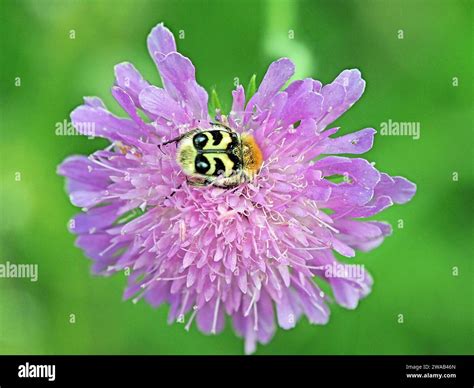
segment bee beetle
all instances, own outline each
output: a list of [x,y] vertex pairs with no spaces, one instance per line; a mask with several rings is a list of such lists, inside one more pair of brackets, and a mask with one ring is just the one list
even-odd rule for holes
[[176,143],[177,147],[176,159],[182,170],[188,177],[188,183],[195,186],[201,186],[212,185],[225,188],[232,188],[244,182],[252,180],[260,170],[263,162],[263,157],[261,151],[254,138],[249,134],[240,134],[223,123],[216,123],[210,122],[211,128],[197,128],[162,144]]

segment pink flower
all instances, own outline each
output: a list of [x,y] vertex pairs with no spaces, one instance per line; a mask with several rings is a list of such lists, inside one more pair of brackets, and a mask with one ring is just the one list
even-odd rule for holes
[[[162,143],[195,128],[209,128],[208,94],[195,80],[195,70],[190,60],[177,52],[174,36],[160,23],[148,36],[148,47],[162,77],[164,89],[150,85],[130,63],[122,63],[115,67],[116,82],[111,92],[130,118],[119,118],[110,113],[99,98],[89,98],[71,114],[73,124],[80,131],[92,127],[96,135],[111,140],[110,146],[89,156],[71,156],[59,166],[58,173],[67,177],[71,202],[84,210],[75,217],[71,231],[77,235],[76,244],[94,261],[93,272],[106,276],[129,267],[131,272],[125,298],[144,299],[154,306],[169,303],[169,322],[183,322],[188,330],[194,320],[203,333],[218,333],[223,329],[226,315],[231,317],[235,331],[245,339],[245,353],[254,352],[257,342],[268,343],[278,326],[290,330],[303,315],[313,324],[325,324],[329,318],[329,295],[324,294],[314,280],[315,276],[329,283],[336,303],[352,310],[371,290],[372,278],[363,270],[357,274],[343,270],[343,277],[328,269],[341,268],[333,252],[349,257],[355,256],[356,250],[367,251],[377,247],[392,230],[389,224],[376,221],[363,221],[395,203],[403,204],[413,197],[417,186],[404,178],[381,173],[365,159],[333,156],[339,154],[362,154],[372,147],[375,129],[367,128],[345,136],[332,137],[339,128],[326,128],[353,105],[363,93],[365,84],[358,70],[345,70],[328,86],[310,78],[293,82],[281,91],[294,72],[294,64],[285,57],[271,64],[258,89],[246,104],[244,88],[239,85],[233,93],[233,105],[227,121],[235,132],[252,134],[263,155],[263,166],[255,178],[230,189],[211,186],[191,186],[176,159],[176,146],[157,147]],[[336,175],[344,178],[339,184],[333,180]]]

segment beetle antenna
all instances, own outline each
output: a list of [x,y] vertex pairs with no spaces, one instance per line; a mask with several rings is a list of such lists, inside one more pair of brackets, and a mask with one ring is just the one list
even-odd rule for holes
[[217,122],[209,121],[209,122],[211,125],[220,126],[225,128],[230,131],[232,131],[232,129],[227,125],[217,120],[215,121]]
[[169,144],[178,142],[182,139],[184,135],[181,135],[177,137],[168,141],[162,143],[157,145],[157,146],[160,150],[160,151],[164,153],[161,147]]

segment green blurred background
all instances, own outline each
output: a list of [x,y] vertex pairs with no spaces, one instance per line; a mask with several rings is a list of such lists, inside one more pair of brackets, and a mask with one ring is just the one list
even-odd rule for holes
[[[146,37],[152,27],[162,21],[177,35],[182,29],[185,39],[178,39],[178,49],[196,64],[198,81],[209,91],[214,86],[228,109],[235,76],[245,85],[255,71],[260,81],[270,61],[286,55],[296,63],[298,77],[310,76],[329,83],[342,69],[359,67],[368,84],[363,98],[337,122],[343,134],[370,126],[380,130],[380,123],[390,120],[421,123],[421,139],[376,135],[375,148],[365,155],[383,171],[407,177],[418,184],[418,193],[410,204],[392,207],[377,218],[392,222],[395,233],[373,252],[357,255],[353,263],[363,263],[376,279],[372,294],[353,312],[332,304],[332,318],[327,326],[312,326],[304,319],[291,331],[279,330],[270,345],[258,347],[257,354],[474,354],[473,279],[473,88],[473,3],[469,1],[216,1],[1,1],[0,18],[1,179],[0,262],[39,263],[39,279],[35,284],[27,279],[0,279],[0,354],[243,354],[243,344],[229,325],[220,336],[204,336],[194,326],[188,334],[181,324],[166,324],[167,305],[154,310],[143,301],[136,305],[121,300],[126,277],[97,278],[90,275],[90,261],[73,245],[74,237],[65,230],[68,219],[78,211],[70,204],[64,189],[64,180],[55,173],[56,167],[68,154],[88,154],[106,145],[105,140],[55,135],[55,124],[66,119],[85,94],[102,97],[114,113],[124,114],[108,93],[113,82],[113,66],[122,61],[132,61],[148,80],[159,85],[159,78],[146,48]],[[76,314],[76,324],[69,323],[70,314]],[[15,77],[21,77],[21,86],[15,86]],[[21,172],[21,181],[15,181],[15,172]],[[404,323],[398,323],[398,314],[404,314]],[[458,267],[459,275],[453,277],[453,267]],[[75,30],[75,39],[70,39],[70,30]],[[396,228],[399,220],[403,220],[403,228]],[[460,179],[452,181],[455,171]]]

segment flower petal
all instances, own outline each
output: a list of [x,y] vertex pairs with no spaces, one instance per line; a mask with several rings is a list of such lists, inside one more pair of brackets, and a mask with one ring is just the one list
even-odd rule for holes
[[411,200],[416,192],[416,184],[410,181],[405,178],[398,176],[392,177],[385,173],[381,173],[381,177],[380,181],[375,188],[375,196],[387,196],[391,198],[395,203],[399,204],[403,204]]
[[109,205],[93,208],[86,212],[77,214],[73,219],[74,222],[69,224],[70,226],[70,231],[76,234],[90,234],[108,227],[116,220],[120,213],[120,208],[123,204],[119,202],[114,203]]
[[182,107],[173,99],[169,95],[165,90],[154,86],[150,86],[141,91],[139,96],[140,104],[147,110],[154,114],[155,116],[160,117],[173,122],[177,125],[183,124],[192,122],[191,120]]
[[333,226],[339,230],[338,238],[353,248],[366,252],[379,246],[383,241],[385,237],[391,234],[391,226],[385,223],[373,221],[364,222],[345,219],[340,220],[336,220]]
[[364,270],[362,279],[352,277],[344,278],[330,278],[329,282],[333,291],[335,299],[339,305],[348,309],[354,309],[358,306],[359,301],[370,293],[373,282],[372,278],[368,272]]
[[176,52],[172,52],[158,62],[158,66],[166,91],[177,101],[182,103],[189,108],[190,112],[196,119],[208,120],[208,93],[196,82],[195,73],[195,69],[191,61],[187,58]]
[[376,132],[376,130],[372,128],[366,128],[353,133],[335,138],[327,138],[320,143],[322,149],[321,153],[326,154],[339,154],[343,153],[354,154],[361,154],[366,152],[372,148],[374,136]]
[[358,184],[366,188],[374,188],[380,180],[380,174],[371,163],[364,159],[358,158],[346,158],[333,156],[329,156],[320,160],[315,163],[315,167],[323,171],[324,176],[341,175],[341,176],[345,175],[353,179]]
[[[137,107],[130,95],[123,89],[115,85],[112,89],[112,94],[117,101],[121,106],[128,114],[137,125],[142,128],[146,128],[148,125],[143,120],[137,113]],[[151,126],[147,129],[151,132],[154,132]]]
[[288,101],[281,116],[284,127],[301,120],[305,119],[309,119],[320,116],[322,108],[323,97],[319,94],[318,94],[311,91],[298,96],[299,97],[288,98]]
[[70,193],[74,191],[100,191],[106,188],[110,182],[109,177],[111,173],[104,168],[96,165],[88,158],[84,156],[71,156],[67,158],[58,166],[57,173],[68,178],[68,190]]
[[232,91],[233,101],[231,111],[229,115],[229,120],[232,126],[238,129],[242,124],[245,106],[245,93],[244,89],[242,85],[238,85],[236,89]]
[[168,28],[166,28],[162,22],[152,29],[152,30],[148,36],[147,41],[148,49],[151,57],[155,60],[156,64],[162,59],[161,57],[170,53],[176,51],[176,45],[175,40],[173,35]]
[[286,329],[290,329],[294,327],[298,318],[296,310],[295,312],[295,307],[292,302],[292,299],[290,295],[292,289],[286,289],[282,294],[282,299],[277,303],[276,307],[278,323],[281,328]]
[[93,136],[105,137],[110,140],[120,140],[122,135],[135,137],[139,137],[147,133],[144,129],[131,120],[117,117],[104,108],[99,106],[81,105],[74,110],[71,114],[71,122],[79,133],[90,136],[92,132]]
[[356,69],[344,70],[332,83],[327,85],[322,88],[321,93],[324,97],[323,106],[323,113],[321,117],[318,121],[318,128],[320,132],[329,124],[333,122],[352,106],[360,97],[362,95],[365,88],[365,82],[361,77],[360,71]]
[[135,105],[140,107],[140,105],[138,97],[141,91],[149,85],[149,84],[141,75],[136,68],[132,64],[127,62],[123,62],[115,66],[115,81],[116,85],[125,90],[132,99]]
[[247,113],[251,113],[254,107],[257,106],[261,109],[266,107],[274,96],[284,85],[294,73],[295,68],[293,63],[287,58],[281,58],[270,65],[257,91],[248,103],[246,109]]

